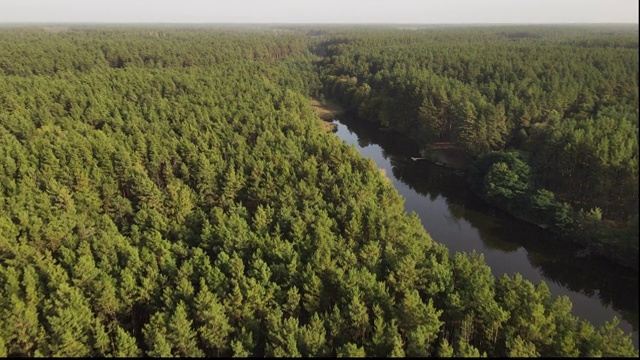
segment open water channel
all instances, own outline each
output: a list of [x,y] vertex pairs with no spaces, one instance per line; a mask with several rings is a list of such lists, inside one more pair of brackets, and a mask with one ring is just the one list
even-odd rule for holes
[[424,227],[434,240],[447,246],[451,253],[476,251],[482,254],[496,277],[518,273],[535,284],[545,280],[553,297],[567,295],[573,303],[573,315],[589,320],[596,328],[617,316],[624,331],[632,335],[635,348],[639,347],[638,326],[638,295],[639,287],[638,274],[601,259],[588,256],[580,247],[560,241],[551,233],[487,205],[471,191],[464,177],[459,172],[425,161],[411,159],[420,156],[418,146],[403,135],[379,130],[378,125],[364,120],[347,118],[333,121],[337,126],[337,136],[356,148],[364,156],[370,158],[382,169],[405,200],[406,212],[415,212],[420,218]]

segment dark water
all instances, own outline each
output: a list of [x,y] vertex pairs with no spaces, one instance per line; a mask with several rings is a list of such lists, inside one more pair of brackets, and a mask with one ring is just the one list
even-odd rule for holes
[[483,254],[486,261],[495,276],[519,274],[535,284],[545,280],[553,297],[565,295],[572,299],[574,316],[588,320],[597,328],[617,315],[623,331],[632,334],[634,344],[638,349],[638,294],[639,288],[638,273],[631,272],[603,259],[585,257],[579,247],[557,240],[554,235],[536,226],[520,220],[489,206],[471,192],[463,176],[455,171],[424,161],[413,161],[410,157],[419,157],[418,148],[411,140],[399,134],[378,130],[378,125],[362,120],[347,119],[335,120],[337,127],[336,135],[351,145],[355,146],[363,156],[373,159],[379,168],[384,170],[396,189],[405,199],[405,209],[418,215],[427,231],[434,240],[447,246],[451,253],[476,251]]

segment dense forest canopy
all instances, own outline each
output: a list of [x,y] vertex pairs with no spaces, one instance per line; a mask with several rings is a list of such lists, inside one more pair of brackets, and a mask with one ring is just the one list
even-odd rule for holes
[[336,99],[357,115],[411,136],[426,148],[435,141],[452,144],[477,159],[470,171],[470,181],[478,193],[490,202],[587,244],[598,252],[624,265],[638,269],[638,28],[625,27],[565,26],[478,27],[374,31],[367,29],[342,29],[315,41],[313,51],[323,57],[319,62],[324,95]]
[[[427,235],[416,216],[404,213],[402,199],[374,164],[330,134],[323,132],[308,97],[329,92],[386,124],[427,119],[430,108],[413,79],[427,79],[423,89],[438,90],[454,112],[482,114],[488,130],[468,147],[495,151],[513,140],[509,136],[522,130],[538,141],[559,141],[540,133],[555,130],[558,140],[577,129],[599,138],[637,129],[637,119],[628,114],[636,79],[625,79],[635,62],[624,51],[638,52],[632,35],[558,42],[559,53],[617,63],[609,76],[619,79],[608,92],[611,105],[582,87],[576,92],[586,96],[569,118],[559,117],[557,126],[541,120],[549,107],[532,110],[518,82],[537,72],[522,62],[543,50],[525,49],[490,72],[489,65],[474,63],[486,48],[471,51],[475,35],[435,31],[427,44],[420,43],[421,33],[340,34],[336,28],[264,30],[78,27],[74,28],[2,28],[0,36],[0,356],[483,356],[639,356],[629,337],[619,329],[615,318],[599,329],[571,315],[571,304],[566,297],[552,298],[545,283],[533,284],[518,275],[494,279],[481,254],[451,254]],[[464,139],[472,132],[421,124],[423,135]],[[621,176],[629,175],[615,164],[634,162],[613,142],[606,159]],[[492,83],[484,72],[516,87],[488,98]],[[609,44],[615,53],[604,58],[574,49]],[[531,99],[542,97],[557,104],[573,104],[569,91],[562,99],[532,89]],[[582,70],[551,63],[580,83]],[[527,114],[530,127],[511,124],[512,115]],[[414,96],[401,110],[393,94]],[[457,38],[469,48],[456,50],[449,40]],[[516,32],[508,42],[529,38],[528,33]],[[428,44],[434,44],[429,60],[421,58]],[[519,164],[516,154],[497,163]],[[513,45],[497,43],[494,55]],[[611,119],[627,124],[621,131]],[[510,98],[502,107],[493,100]]]

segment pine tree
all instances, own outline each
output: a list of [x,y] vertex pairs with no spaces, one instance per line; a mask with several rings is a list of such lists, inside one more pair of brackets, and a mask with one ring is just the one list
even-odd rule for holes
[[355,344],[349,342],[341,347],[337,350],[337,357],[342,358],[340,357],[359,358],[364,358],[366,354],[364,348],[360,347]]
[[196,312],[196,323],[201,324],[198,329],[199,336],[202,342],[207,345],[209,349],[214,350],[214,353],[219,356],[221,351],[224,351],[227,347],[227,338],[232,329],[229,323],[226,315],[224,311],[224,306],[220,303],[215,295],[210,292],[204,281],[201,285],[201,289],[195,300]]
[[448,340],[446,339],[447,338],[443,339],[438,349],[437,356],[437,357],[444,358],[453,357],[454,355],[454,351],[453,347],[449,344]]
[[119,326],[116,325],[115,346],[114,357],[135,357],[139,356],[142,352],[137,348],[136,340]]
[[508,356],[511,357],[539,357],[540,355],[536,350],[536,348],[534,344],[528,341],[524,340],[519,336],[512,340],[507,342]]
[[170,342],[176,353],[182,356],[193,357],[199,357],[204,355],[197,345],[197,333],[192,328],[192,322],[188,317],[186,306],[184,302],[180,300],[173,314],[170,318],[167,327],[167,338]]
[[168,339],[168,334],[166,323],[166,314],[158,312],[152,315],[148,323],[144,326],[143,331],[144,339],[148,349],[147,355],[153,357],[172,357],[173,353],[171,344]]
[[300,345],[300,351],[303,356],[317,357],[318,356],[324,356],[326,349],[326,330],[323,322],[317,313],[313,314],[309,323],[300,328],[299,333],[298,342]]
[[93,322],[93,316],[90,308],[86,300],[77,288],[69,287],[65,282],[59,286],[59,289],[46,304],[47,312],[46,320],[49,328],[49,351],[54,356],[69,356],[78,357],[89,356],[91,352],[89,345],[89,337]]

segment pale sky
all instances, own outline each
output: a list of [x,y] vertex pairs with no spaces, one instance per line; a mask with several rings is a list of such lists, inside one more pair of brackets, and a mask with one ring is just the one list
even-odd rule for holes
[[122,23],[425,23],[638,23],[638,0],[312,0],[89,0],[0,0],[0,23],[57,22]]

